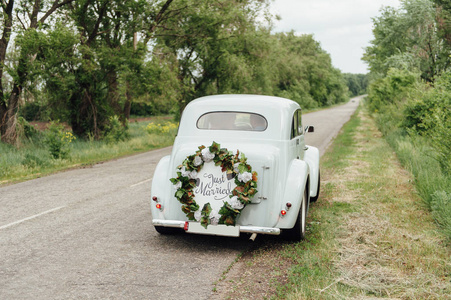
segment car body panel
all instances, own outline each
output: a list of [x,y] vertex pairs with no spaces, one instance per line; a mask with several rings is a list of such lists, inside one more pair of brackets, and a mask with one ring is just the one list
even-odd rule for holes
[[[257,188],[258,192],[241,212],[235,223],[242,232],[272,234],[279,234],[281,229],[292,228],[296,221],[305,187],[309,190],[309,196],[316,196],[319,170],[319,151],[314,147],[305,145],[303,128],[300,120],[296,129],[298,133],[293,136],[294,115],[298,114],[300,119],[300,107],[296,102],[283,98],[255,95],[220,95],[200,98],[189,103],[183,112],[177,136],[173,146],[171,155],[163,158],[157,166],[153,179],[151,197],[156,198],[161,207],[151,206],[154,226],[177,227],[182,228],[188,220],[181,208],[181,204],[174,196],[176,191],[169,179],[177,176],[177,167],[189,156],[194,154],[201,145],[210,146],[214,142],[234,153],[238,151],[247,157],[247,162],[258,175]],[[258,114],[266,119],[267,127],[264,131],[199,129],[197,121],[204,115],[213,112],[240,112]],[[288,214],[281,216],[281,210],[286,210]],[[205,234],[216,234],[209,231],[207,227]],[[292,206],[287,209],[288,201]]]

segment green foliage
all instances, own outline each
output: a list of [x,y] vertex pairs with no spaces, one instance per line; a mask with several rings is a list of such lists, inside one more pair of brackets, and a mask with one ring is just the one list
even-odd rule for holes
[[272,56],[272,71],[275,77],[274,80],[276,85],[273,89],[275,95],[289,98],[297,102],[304,108],[312,108],[330,105],[342,102],[346,100],[346,84],[341,73],[331,65],[331,60],[330,55],[321,48],[319,42],[315,41],[311,35],[304,35],[298,36],[293,32],[276,34],[276,47],[272,47],[274,53]]
[[51,155],[55,160],[60,158],[65,159],[69,157],[70,149],[69,145],[75,138],[71,132],[65,130],[63,125],[57,122],[51,122],[51,123],[46,133],[45,144],[46,144]]
[[375,38],[371,42],[372,46],[366,48],[363,59],[368,62],[371,71],[375,74],[386,75],[390,68],[397,68],[405,70],[418,70],[424,80],[431,82],[436,75],[449,68],[449,59],[450,49],[443,46],[443,35],[439,36],[437,28],[442,27],[437,16],[438,12],[435,8],[430,0],[406,0],[401,2],[401,6],[398,10],[390,7],[383,8],[380,16],[373,19],[374,25],[373,33]]
[[418,126],[425,130],[420,130],[419,133],[426,137],[431,139],[431,145],[438,154],[438,159],[442,167],[447,173],[451,173],[451,72],[447,72],[437,79],[435,85],[435,89],[429,89],[427,94],[423,98],[425,102],[429,104],[429,110],[425,112]]
[[33,126],[28,123],[23,117],[18,117],[17,120],[17,129],[18,135],[21,140],[26,139],[30,140],[34,140],[38,139],[41,135],[39,131]]
[[177,132],[178,126],[178,124],[173,122],[156,123],[150,122],[146,127],[146,131],[150,134],[171,134],[175,136]]
[[21,163],[22,165],[32,169],[34,168],[43,167],[47,167],[48,165],[48,161],[38,156],[34,155],[30,153],[26,153]]
[[357,96],[365,94],[367,91],[368,84],[369,80],[367,74],[358,74],[344,73],[343,76],[346,82],[350,95],[351,96]]
[[375,112],[381,110],[385,105],[400,102],[406,95],[409,89],[413,87],[418,80],[417,75],[408,71],[396,69],[390,69],[386,77],[375,80],[371,82],[368,93],[369,97],[367,103],[371,111]]
[[[131,105],[130,114],[133,116],[148,116],[160,114],[160,112],[157,113],[156,109],[152,103],[139,103],[133,102]],[[164,112],[167,113],[169,112]]]
[[441,192],[451,189],[451,166],[450,162],[451,154],[450,134],[451,130],[450,92],[449,75],[445,74],[436,81],[435,87],[417,80],[412,82],[408,73],[399,70],[389,72],[388,76],[373,83],[370,87],[369,97],[367,104],[375,114],[378,125],[389,143],[394,149],[403,165],[411,171],[415,178],[416,186],[422,198],[431,209],[438,222],[443,225],[444,230],[449,232],[451,228],[451,223],[447,221],[450,217],[449,213],[451,202],[442,201]]
[[[116,134],[127,129],[118,130],[112,120],[117,116],[123,125],[131,114],[159,114],[176,113],[179,117],[186,103],[200,96],[223,93],[238,93],[276,95],[292,99],[305,108],[319,107],[346,101],[346,86],[341,73],[331,65],[330,55],[324,51],[311,35],[298,36],[294,32],[272,34],[268,0],[222,1],[194,0],[170,1],[166,0],[144,1],[124,1],[82,0],[56,9],[50,22],[15,32],[15,48],[9,59],[7,81],[11,78],[20,85],[16,87],[27,92],[24,96],[26,105],[18,110],[27,119],[57,119],[68,124],[77,137],[99,139],[106,138],[110,141],[124,138]],[[31,1],[18,8],[23,14],[30,9]],[[42,13],[51,2],[41,2]]]
[[450,212],[451,206],[448,194],[442,192],[451,190],[451,73],[449,69],[450,40],[451,32],[448,20],[449,6],[439,0],[435,1],[442,6],[435,10],[430,0],[410,0],[401,2],[402,7],[399,11],[388,7],[382,11],[382,16],[375,19],[373,46],[367,48],[364,59],[369,63],[374,80],[370,85],[366,103],[370,111],[374,112],[380,129],[396,152],[401,161],[414,175],[418,191],[425,202],[431,209],[435,218],[443,227],[446,232],[451,232]]
[[194,10],[184,10],[189,17],[186,22],[172,24],[174,31],[191,32],[190,38],[169,35],[158,39],[159,45],[164,45],[165,49],[178,57],[179,81],[182,88],[179,106],[182,110],[188,102],[197,97],[211,94],[232,93],[263,94],[280,96],[292,99],[306,108],[318,107],[346,101],[346,87],[341,72],[332,67],[330,57],[310,35],[297,36],[294,32],[273,34],[266,28],[255,23],[255,12],[249,12],[246,2],[252,3],[258,7],[262,5],[259,1],[246,1],[242,4],[230,3],[219,8],[216,3],[198,4]]
[[[61,170],[90,164],[141,152],[172,145],[175,135],[166,134],[148,136],[145,129],[148,122],[133,122],[129,124],[129,132],[130,138],[120,143],[108,143],[105,141],[99,141],[78,139],[74,140],[70,143],[70,159],[54,159],[49,153],[49,146],[46,142],[45,136],[41,142],[35,141],[32,142],[24,141],[17,147],[0,142],[0,183],[16,182],[27,179],[35,178]],[[159,120],[151,120],[156,122]]]
[[445,234],[449,237],[451,237],[451,193],[448,189],[448,191],[438,191],[432,194],[431,207],[435,218],[440,225],[444,228]]
[[104,134],[104,140],[108,143],[116,143],[122,141],[124,141],[129,138],[128,130],[128,126],[126,124],[124,127],[120,121],[118,116],[113,116],[109,118],[109,121],[107,125],[105,125]]
[[46,120],[45,115],[48,110],[46,106],[41,104],[36,101],[34,101],[29,103],[25,103],[21,108],[19,112],[19,115],[28,121],[37,121],[39,120],[44,121]]

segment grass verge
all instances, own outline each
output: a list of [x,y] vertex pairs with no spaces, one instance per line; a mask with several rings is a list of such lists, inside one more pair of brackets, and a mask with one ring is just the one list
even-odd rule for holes
[[[0,143],[0,185],[23,181],[43,176],[63,170],[91,165],[96,163],[172,145],[177,129],[176,125],[168,126],[168,117],[154,117],[148,120],[137,122],[130,122],[128,132],[129,138],[123,141],[112,142],[100,141],[91,141],[77,139],[69,144],[69,155],[65,158],[53,158],[45,141],[45,134],[43,133],[37,135],[34,139],[23,142],[20,147],[14,147],[8,144]],[[154,124],[154,126],[149,126],[149,124]]]
[[399,161],[370,118],[360,110],[344,127],[342,132],[335,140],[330,150],[322,157],[322,191],[318,202],[311,206],[307,238],[299,243],[291,243],[268,237],[261,237],[255,249],[245,254],[231,269],[226,279],[217,285],[214,298],[229,299],[362,299],[385,298],[408,299],[451,299],[451,254],[449,241],[439,230],[425,204],[417,195],[411,175],[401,167]]

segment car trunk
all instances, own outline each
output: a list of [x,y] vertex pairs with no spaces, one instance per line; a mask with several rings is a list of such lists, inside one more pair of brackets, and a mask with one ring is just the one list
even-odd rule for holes
[[[241,148],[237,149],[232,146],[238,144],[235,138],[232,142],[221,140],[221,148],[226,148],[234,153],[238,150],[247,157],[247,163],[252,167],[252,171],[256,171],[258,175],[257,188],[258,192],[254,196],[251,201],[242,211],[237,221],[238,225],[266,226],[270,227],[275,226],[279,217],[278,213],[280,210],[280,199],[283,195],[285,178],[285,174],[279,170],[281,163],[277,158],[281,157],[280,152],[281,147],[280,142],[273,146],[267,141],[261,144],[255,142],[249,143],[238,142]],[[200,144],[195,145],[191,143],[189,144],[185,143],[177,148],[179,149],[175,155],[175,159],[172,163],[173,173],[174,177],[177,166],[180,165],[187,156],[194,154]],[[202,145],[211,145],[211,142],[207,142]]]

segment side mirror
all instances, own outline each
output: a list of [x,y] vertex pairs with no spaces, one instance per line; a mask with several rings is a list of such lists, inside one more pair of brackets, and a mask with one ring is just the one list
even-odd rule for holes
[[314,126],[305,126],[305,132],[314,132]]

